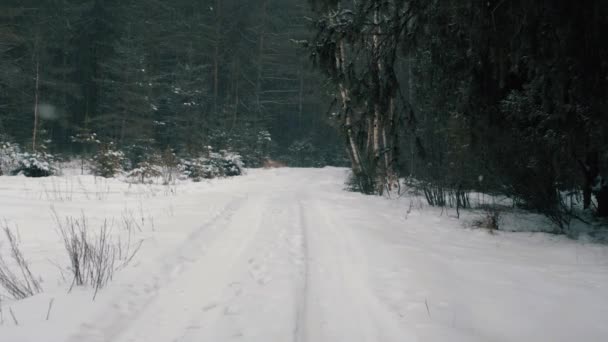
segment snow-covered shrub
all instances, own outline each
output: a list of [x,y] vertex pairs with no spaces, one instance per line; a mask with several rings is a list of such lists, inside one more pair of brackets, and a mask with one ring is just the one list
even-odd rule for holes
[[106,178],[112,178],[124,169],[122,165],[125,159],[124,153],[114,148],[114,145],[111,143],[101,145],[97,153],[93,158],[93,171],[95,175],[100,176]]
[[21,152],[20,145],[6,141],[0,141],[0,175],[6,174],[15,175],[22,174],[28,177],[47,177],[53,175],[57,171],[54,165],[55,163],[55,157],[49,153],[45,152],[43,147],[42,151],[30,153],[28,152]]
[[186,177],[191,179],[196,182],[199,182],[203,179],[211,179],[215,178],[219,176],[219,170],[216,165],[210,162],[209,158],[195,158],[193,159],[182,160],[181,166],[183,170],[183,173]]
[[203,179],[212,179],[220,177],[230,177],[242,175],[244,170],[241,156],[236,153],[225,151],[218,152],[210,152],[208,157],[204,157],[186,160],[182,160],[181,166],[183,171],[183,174],[195,181],[200,181]]
[[17,155],[17,163],[16,168],[11,171],[12,176],[21,174],[27,177],[32,177],[36,178],[41,177],[47,177],[53,175],[57,170],[53,165],[55,161],[55,157],[49,153],[43,152],[37,152],[31,153],[25,152]]
[[20,155],[20,149],[19,145],[10,142],[0,141],[0,175],[7,175],[9,174],[18,167],[18,162]]
[[222,151],[219,155],[221,162],[221,168],[223,173],[222,176],[228,177],[239,176],[244,173],[244,164],[241,155],[237,153],[226,151]]
[[199,164],[199,159],[182,159],[179,166],[180,172],[180,179],[191,179],[195,182],[200,182],[202,179],[201,171],[203,166]]
[[161,164],[161,157],[156,155],[152,155],[146,160],[139,162],[135,168],[131,170],[127,173],[127,177],[130,178],[135,179],[141,183],[145,183],[147,179],[155,178],[160,177],[163,175]]
[[223,147],[228,148],[228,146],[235,149],[241,153],[243,157],[243,162],[249,167],[261,167],[264,161],[270,157],[275,146],[270,132],[266,130],[259,131],[251,129],[246,129],[241,131],[240,136],[234,138],[234,143]]

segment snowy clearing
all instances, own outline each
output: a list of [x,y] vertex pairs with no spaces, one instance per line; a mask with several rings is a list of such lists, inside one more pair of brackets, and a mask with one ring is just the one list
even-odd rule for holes
[[[31,179],[20,177],[0,177],[0,219],[16,229],[33,274],[42,280],[43,293],[19,302],[1,298],[0,342],[86,342],[251,341],[259,342],[456,341],[607,341],[608,335],[608,247],[537,233],[492,233],[462,227],[468,218],[457,220],[429,207],[415,208],[406,216],[409,199],[391,200],[343,191],[346,169],[299,169],[251,170],[247,176],[201,183],[182,183],[174,186],[134,185],[88,176],[72,176]],[[130,264],[118,271],[93,302],[93,289],[75,288],[68,294],[71,281],[65,268],[70,264],[53,220],[53,210],[61,217],[86,217],[90,227],[99,227],[104,221],[116,223],[112,233],[133,246],[143,240],[142,247]],[[128,233],[118,228],[125,219],[137,227]],[[2,235],[0,250],[6,254],[6,241]]]

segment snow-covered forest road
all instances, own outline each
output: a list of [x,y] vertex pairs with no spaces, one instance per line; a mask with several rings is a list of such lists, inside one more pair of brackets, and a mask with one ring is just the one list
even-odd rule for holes
[[[608,248],[541,234],[490,233],[461,227],[464,223],[430,208],[414,209],[406,216],[410,199],[390,200],[342,191],[346,170],[329,168],[319,170],[285,169],[252,172],[248,176],[220,182],[173,197],[170,216],[156,219],[154,231],[148,234],[136,262],[117,274],[113,282],[91,304],[89,292],[83,290],[70,294],[44,294],[14,305],[14,312],[24,320],[20,326],[9,326],[6,310],[0,332],[0,341],[141,342],[192,342],[249,341],[253,342],[494,341],[605,341],[608,336]],[[50,297],[55,298],[51,320],[38,322],[30,312],[45,312]],[[144,201],[156,215],[163,211],[162,197]]]
[[[293,173],[284,174],[267,181],[252,183],[224,199],[215,217],[195,228],[179,247],[162,257],[158,264],[112,302],[108,308],[100,311],[99,326],[88,327],[73,337],[73,341],[95,340],[94,335],[101,341],[227,341],[242,339],[252,341],[402,341],[406,335],[399,323],[400,317],[381,302],[368,281],[370,272],[364,247],[345,222],[350,214],[335,206],[339,198],[319,196],[318,191],[330,185],[312,171],[294,177]],[[115,303],[126,303],[124,310],[115,310]]]

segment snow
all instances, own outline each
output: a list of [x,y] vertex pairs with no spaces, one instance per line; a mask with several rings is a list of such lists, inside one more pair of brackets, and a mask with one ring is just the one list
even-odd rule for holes
[[[86,342],[249,341],[348,342],[369,341],[605,341],[608,337],[608,247],[540,233],[487,232],[464,227],[474,214],[465,214],[462,220],[418,204],[410,207],[411,198],[385,199],[343,191],[347,171],[339,168],[250,170],[246,176],[198,183],[185,182],[170,186],[129,184],[114,180],[75,175],[37,179],[21,177],[0,177],[0,217],[12,227],[17,226],[22,249],[34,273],[42,279],[43,293],[20,302],[2,299],[1,341],[20,342]],[[93,289],[77,288],[68,294],[70,281],[63,280],[58,269],[69,264],[53,222],[51,207],[61,216],[86,216],[92,227],[127,214],[142,225],[131,238],[144,243],[131,264],[116,273],[112,282],[93,299]],[[125,237],[125,230],[115,229],[113,233]],[[518,224],[538,225],[534,219]],[[14,313],[19,325],[14,323],[8,309]],[[0,250],[6,252],[2,236]],[[52,300],[50,318],[45,320]]]

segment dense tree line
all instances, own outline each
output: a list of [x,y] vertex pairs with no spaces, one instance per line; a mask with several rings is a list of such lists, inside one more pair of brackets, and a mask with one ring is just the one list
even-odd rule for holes
[[[468,206],[468,191],[496,192],[513,198],[518,205],[545,213],[562,228],[573,215],[573,202],[608,217],[608,186],[602,175],[608,170],[607,139],[608,51],[601,34],[608,26],[608,5],[596,0],[579,7],[568,0],[528,2],[524,1],[322,0],[275,0],[237,1],[77,0],[3,1],[0,5],[0,135],[35,150],[45,147],[66,154],[86,154],[91,136],[125,150],[170,149],[183,154],[198,154],[208,146],[240,152],[251,166],[270,156],[299,167],[342,163],[344,147],[354,172],[354,186],[366,193],[380,193],[396,185],[399,176],[417,180],[431,204]],[[313,71],[301,47],[307,43],[316,65],[330,81]],[[341,143],[333,132],[339,127]],[[333,109],[326,115],[332,97]]]
[[327,99],[323,79],[310,66],[298,43],[309,35],[310,27],[306,18],[310,13],[308,6],[300,1],[269,0],[243,1],[234,0],[172,1],[142,0],[65,0],[21,1],[6,0],[0,3],[0,134],[34,150],[44,146],[55,152],[78,154],[87,150],[84,140],[94,132],[99,140],[114,142],[121,149],[135,148],[174,149],[177,153],[196,154],[205,146],[221,149],[228,148],[242,153],[252,166],[267,157],[278,158],[298,167],[341,163],[344,158],[325,114]]
[[544,213],[563,229],[574,215],[574,199],[582,193],[581,203],[601,216],[608,216],[608,184],[602,177],[608,170],[608,48],[601,33],[608,29],[608,3],[598,0],[579,5],[569,0],[535,1],[438,1],[416,0],[312,0],[311,4],[317,13],[317,34],[309,46],[314,60],[332,81],[343,134],[355,175],[355,184],[364,192],[377,193],[391,186],[396,176],[409,176],[422,182],[428,200],[444,205],[447,192],[457,206],[467,206],[466,192],[476,190],[505,194],[513,198],[518,205]]

